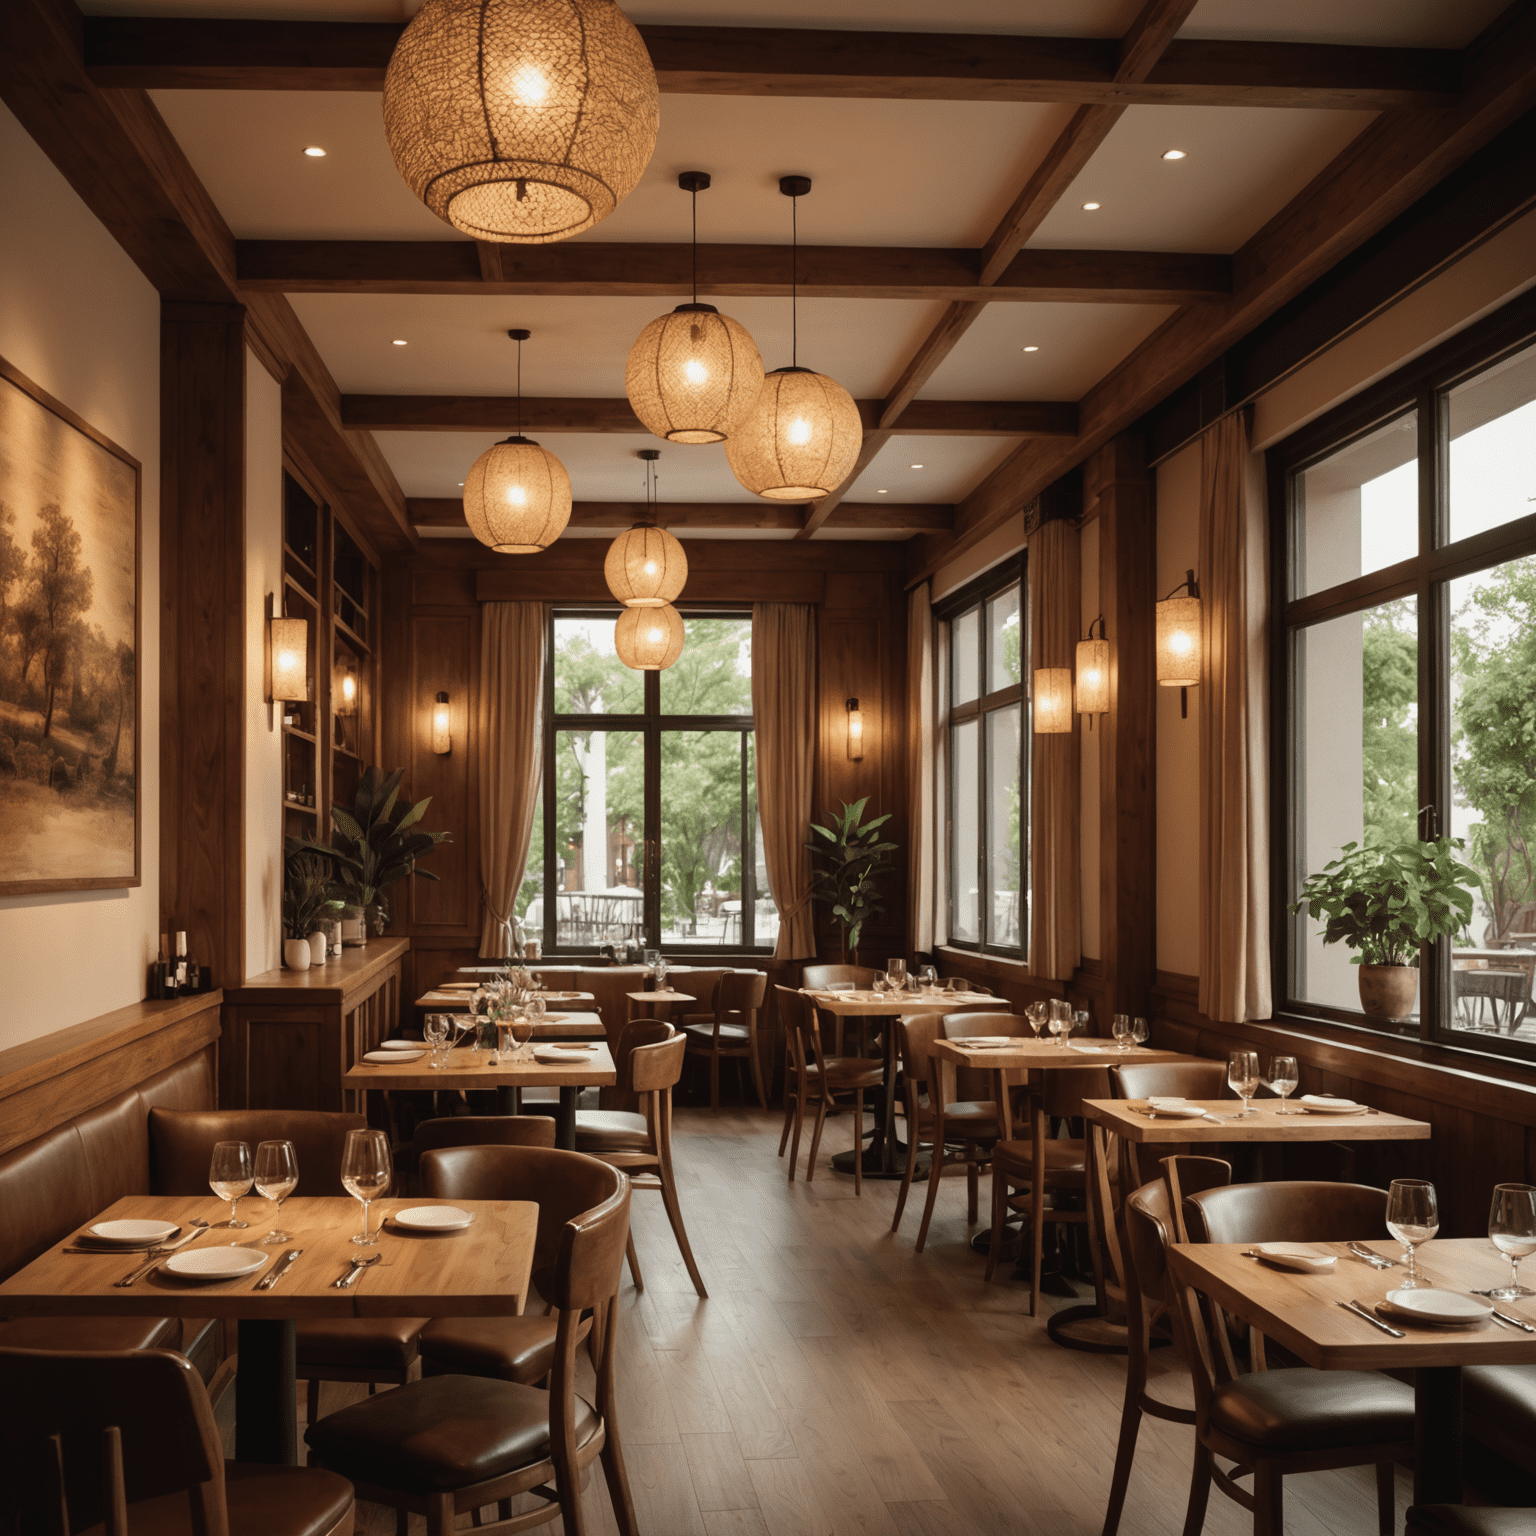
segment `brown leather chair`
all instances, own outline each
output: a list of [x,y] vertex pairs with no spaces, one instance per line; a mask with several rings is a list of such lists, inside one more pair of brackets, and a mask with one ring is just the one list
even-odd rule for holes
[[1407,1511],[1405,1536],[1536,1536],[1536,1509],[1476,1507],[1461,1505],[1415,1505]]
[[1179,1096],[1195,1100],[1207,1100],[1221,1098],[1227,1085],[1227,1068],[1225,1063],[1213,1060],[1193,1060],[1182,1062],[1156,1063],[1128,1063],[1109,1067],[1113,1097],[1140,1100],[1156,1096]]
[[[628,1233],[630,1186],[624,1174],[594,1159],[515,1148],[474,1148],[431,1153],[427,1158],[494,1162],[556,1156],[592,1164],[610,1191],[607,1199],[562,1227],[548,1297],[560,1313],[549,1392],[518,1383],[463,1375],[430,1377],[351,1406],[310,1426],[305,1435],[315,1460],[351,1479],[361,1498],[426,1516],[428,1536],[451,1536],[457,1515],[499,1503],[501,1518],[484,1531],[521,1530],[562,1516],[567,1536],[584,1532],[580,1483],[583,1470],[600,1456],[620,1536],[635,1536],[636,1522],[615,1421],[614,1364],[618,1289]],[[602,1343],[597,1363],[595,1403],[576,1394],[575,1386],[578,1321],[589,1308],[601,1319]],[[543,1506],[512,1518],[509,1500],[526,1492],[544,1500]]]
[[709,1060],[711,1110],[719,1110],[719,1066],[722,1058],[746,1059],[760,1104],[766,1110],[767,1102],[758,1054],[757,1017],[766,995],[767,977],[763,972],[733,972],[723,974],[716,989],[713,1015],[708,1022],[698,1021],[698,1016],[691,1015],[683,1021],[687,1053],[707,1056]]
[[[870,967],[841,964],[809,965],[803,968],[801,986],[809,990],[869,989],[880,972]],[[845,1019],[829,1013],[818,1012],[824,1023],[831,1023],[833,1034],[833,1054],[842,1056],[844,1048]],[[786,1028],[786,1074],[791,1068],[790,1058],[791,1047]]]
[[[578,1111],[576,1117],[576,1148],[626,1171],[634,1188],[658,1190],[690,1278],[700,1298],[708,1294],[692,1252],[681,1211],[671,1154],[672,1092],[683,1068],[686,1037],[662,1021],[636,1020],[625,1027],[615,1062],[617,1079],[642,1105],[642,1113],[614,1111]],[[631,1234],[626,1251],[636,1288],[643,1289],[643,1281]]]
[[[347,1196],[340,1182],[340,1168],[347,1132],[366,1127],[364,1116],[331,1112],[280,1110],[218,1110],[175,1112],[156,1109],[150,1114],[150,1134],[156,1160],[158,1191],[165,1194],[198,1194],[208,1192],[208,1167],[213,1146],[221,1140],[244,1140],[254,1148],[262,1140],[287,1139],[295,1144],[299,1168],[298,1195]],[[402,1383],[410,1379],[418,1363],[418,1336],[428,1318],[338,1317],[299,1319],[296,1325],[296,1376],[307,1381],[307,1413],[311,1423],[320,1416],[320,1382]]]
[[1184,1208],[1190,1241],[1218,1243],[1292,1242],[1340,1242],[1378,1236],[1384,1231],[1388,1192],[1371,1186],[1313,1181],[1286,1181],[1242,1184],[1185,1195]]
[[555,1144],[556,1126],[553,1117],[544,1115],[458,1116],[448,1115],[422,1121],[417,1124],[411,1143],[395,1151],[396,1170],[413,1178],[419,1174],[419,1160],[423,1153],[442,1148],[472,1145],[514,1145],[552,1148]]
[[0,1526],[29,1533],[154,1536],[196,1531],[212,1536],[349,1536],[354,1526],[354,1493],[348,1482],[330,1471],[225,1462],[219,1430],[202,1380],[183,1355],[165,1350],[102,1353],[0,1349]]
[[1466,1367],[1463,1371],[1464,1433],[1485,1445],[1530,1476],[1536,1477],[1536,1365],[1490,1365]]

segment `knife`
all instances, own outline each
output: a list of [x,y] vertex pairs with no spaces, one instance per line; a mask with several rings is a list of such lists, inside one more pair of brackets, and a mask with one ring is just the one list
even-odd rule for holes
[[1536,1327],[1514,1316],[1501,1312],[1495,1308],[1491,1313],[1497,1320],[1520,1329],[1528,1333],[1536,1333]]
[[1389,1335],[1401,1339],[1406,1337],[1406,1333],[1387,1324],[1357,1301],[1338,1301],[1337,1305],[1353,1313]]
[[275,1266],[253,1286],[253,1289],[266,1290],[271,1288],[301,1254],[303,1250],[288,1250]]

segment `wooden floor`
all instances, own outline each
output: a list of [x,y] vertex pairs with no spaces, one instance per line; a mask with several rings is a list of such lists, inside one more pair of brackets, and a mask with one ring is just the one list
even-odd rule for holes
[[[862,1199],[826,1160],[851,1141],[848,1116],[829,1122],[814,1183],[786,1183],[786,1161],[777,1158],[778,1118],[756,1110],[678,1108],[675,1143],[685,1217],[711,1297],[697,1299],[684,1271],[657,1195],[636,1193],[634,1225],[646,1290],[624,1283],[618,1346],[620,1427],[642,1533],[658,1536],[1099,1536],[1111,1473],[1124,1377],[1123,1359],[1067,1351],[1048,1341],[1043,1321],[1027,1317],[1027,1288],[1010,1280],[982,1284],[983,1259],[968,1248],[963,1179],[945,1179],[926,1253],[912,1252],[921,1203],[891,1236],[896,1184],[866,1182]],[[1179,1536],[1184,1514],[1192,1430],[1145,1421],[1122,1531],[1125,1536]],[[1286,1480],[1288,1536],[1374,1536],[1374,1483],[1366,1472],[1333,1472]],[[1209,1536],[1235,1536],[1252,1529],[1248,1516],[1214,1490],[1205,1529]],[[590,1532],[616,1531],[601,1476],[592,1477],[584,1498]],[[1188,1402],[1187,1378],[1166,1349],[1156,1357],[1162,1395]],[[393,1512],[360,1504],[359,1533],[393,1536]],[[326,1412],[356,1398],[364,1389],[326,1386]],[[1399,1470],[1398,1530],[1411,1485]]]

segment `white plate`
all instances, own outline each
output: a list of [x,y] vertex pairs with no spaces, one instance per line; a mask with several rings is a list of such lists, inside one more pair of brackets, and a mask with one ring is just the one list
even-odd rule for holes
[[1279,1242],[1255,1244],[1255,1250],[1264,1260],[1278,1267],[1305,1272],[1325,1272],[1334,1268],[1337,1262],[1337,1256],[1309,1245]]
[[391,1222],[407,1229],[423,1231],[443,1231],[458,1230],[468,1227],[474,1221],[474,1214],[450,1205],[412,1207],[395,1213],[390,1218]]
[[1190,1102],[1185,1096],[1169,1095],[1155,1095],[1149,1097],[1147,1101],[1151,1107],[1161,1109],[1165,1107],[1182,1106]]
[[88,1228],[84,1236],[103,1246],[147,1246],[164,1241],[181,1230],[178,1225],[162,1221],[141,1219],[125,1219],[98,1223]]
[[963,1046],[1006,1046],[1014,1043],[1014,1037],[1004,1036],[977,1036],[973,1037],[964,1037],[955,1042]]
[[208,1281],[221,1281],[239,1278],[253,1274],[268,1262],[269,1254],[241,1246],[221,1246],[209,1248],[198,1248],[175,1254],[165,1260],[163,1268],[181,1278]]
[[[414,1052],[421,1055],[424,1051],[424,1047],[418,1042],[407,1040],[388,1040],[381,1043],[380,1052]],[[380,1053],[374,1052],[364,1058],[371,1059]]]
[[1183,1119],[1203,1118],[1205,1110],[1197,1105],[1185,1103],[1150,1103],[1149,1107],[1150,1111],[1160,1117]]
[[1298,1101],[1304,1111],[1312,1113],[1345,1115],[1363,1113],[1367,1107],[1353,1101],[1331,1101],[1306,1097]]
[[535,1048],[534,1057],[536,1061],[549,1064],[586,1063],[589,1059],[586,1052],[574,1048],[551,1046],[544,1046]]
[[1456,1292],[1431,1288],[1414,1288],[1390,1290],[1378,1309],[1413,1321],[1443,1325],[1466,1325],[1486,1321],[1494,1307],[1483,1299]]
[[377,1064],[392,1063],[405,1063],[419,1059],[427,1054],[426,1050],[419,1047],[413,1050],[392,1050],[384,1049],[368,1052],[362,1057],[363,1061]]

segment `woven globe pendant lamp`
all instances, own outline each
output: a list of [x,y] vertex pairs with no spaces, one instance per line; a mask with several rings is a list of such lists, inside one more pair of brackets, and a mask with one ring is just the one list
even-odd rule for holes
[[682,653],[685,637],[684,620],[678,610],[669,603],[647,608],[627,607],[615,624],[615,650],[622,663],[633,670],[654,671],[665,670],[675,663]]
[[643,449],[639,455],[646,464],[648,520],[634,525],[615,540],[605,556],[604,577],[612,596],[626,607],[655,608],[672,603],[680,595],[688,575],[687,557],[681,542],[668,531],[655,525],[655,465],[661,455],[657,449]]
[[479,241],[540,244],[567,238],[605,219],[636,186],[653,153],[660,119],[655,71],[640,35],[613,0],[429,0],[399,38],[388,67],[383,101],[385,133],[397,167],[412,190],[439,217]]

